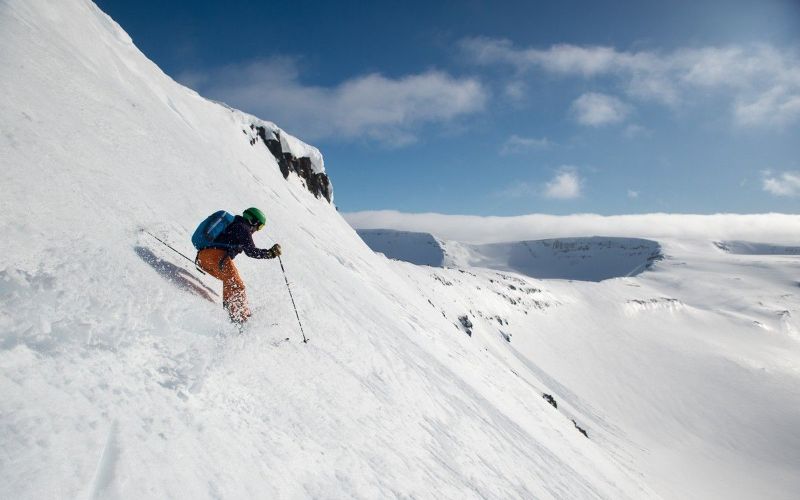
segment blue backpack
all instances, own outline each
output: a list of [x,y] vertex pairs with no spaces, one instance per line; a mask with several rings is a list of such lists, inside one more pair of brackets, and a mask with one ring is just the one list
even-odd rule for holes
[[214,240],[234,221],[234,215],[222,210],[214,213],[201,222],[195,231],[192,236],[192,242],[196,249],[200,250],[214,246],[218,246],[223,247],[228,245],[215,245]]

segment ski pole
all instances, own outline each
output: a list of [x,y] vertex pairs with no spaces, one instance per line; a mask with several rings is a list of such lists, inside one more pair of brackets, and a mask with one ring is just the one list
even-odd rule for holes
[[287,287],[293,306],[303,338],[303,342],[306,343],[308,341],[304,333],[303,329],[292,293],[290,287],[282,261],[279,255],[278,257],[279,261],[285,280]]
[[198,271],[205,275],[207,273],[198,267],[196,262],[188,257],[184,254],[174,248],[170,245],[153,234],[146,230],[142,230],[151,236],[184,258],[189,261],[193,263]]

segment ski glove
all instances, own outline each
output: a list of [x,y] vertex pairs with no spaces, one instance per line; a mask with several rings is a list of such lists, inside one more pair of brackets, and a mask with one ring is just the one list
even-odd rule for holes
[[275,258],[281,255],[282,254],[280,245],[278,244],[274,244],[269,250],[270,258]]

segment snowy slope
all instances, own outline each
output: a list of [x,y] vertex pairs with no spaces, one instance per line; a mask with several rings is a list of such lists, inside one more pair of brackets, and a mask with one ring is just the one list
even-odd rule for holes
[[[284,179],[280,165],[254,130],[266,122],[206,100],[171,80],[137,50],[123,30],[87,0],[3,0],[0,4],[0,158],[3,195],[0,199],[4,262],[0,268],[0,498],[299,498],[303,497],[534,498],[643,498],[655,496],[637,467],[597,440],[587,439],[541,398],[539,374],[528,369],[524,384],[503,358],[491,355],[458,330],[391,263],[371,252],[324,198],[313,196],[295,173]],[[266,210],[270,222],[255,238],[262,247],[279,240],[285,251],[283,260],[310,344],[302,343],[278,263],[237,258],[255,313],[245,335],[235,335],[218,303],[219,284],[139,230],[144,227],[190,254],[189,234],[202,218],[220,207],[237,212],[253,204]],[[313,174],[323,173],[322,156],[285,134],[280,142],[297,154],[309,157]]]
[[652,263],[662,258],[660,247],[657,242],[638,238],[589,237],[579,238],[566,238],[485,244],[472,244],[441,240],[428,233],[409,232],[386,229],[360,229],[356,232],[372,250],[384,254],[389,258],[421,265],[464,268],[479,267],[513,272],[536,278],[563,279],[598,281],[611,278],[637,275],[650,267]]
[[435,266],[440,266],[444,264],[445,255],[441,242],[428,233],[419,233],[377,229],[375,230],[357,230],[358,235],[373,251],[381,253],[390,258],[420,265]]
[[[643,472],[657,492],[667,498],[795,498],[800,486],[800,259],[790,251],[793,247],[739,243],[724,246],[710,241],[661,239],[666,258],[654,262],[651,270],[638,276],[606,280],[600,283],[537,280],[508,272],[503,261],[485,259],[480,262],[495,269],[468,267],[441,269],[393,262],[457,331],[470,335],[471,341],[504,362],[521,378],[556,400],[559,410],[634,469]],[[628,252],[624,246],[615,247],[622,259]]]
[[584,238],[566,238],[474,245],[450,242],[445,247],[449,258],[445,260],[447,264],[456,267],[483,267],[515,272],[536,278],[569,279],[588,281],[598,281],[616,277],[636,275],[647,269],[655,261],[661,258],[660,248],[657,242],[638,238],[586,237]]
[[735,254],[750,255],[800,255],[800,247],[796,246],[776,245],[772,244],[741,241],[725,241],[721,242],[715,242],[715,246],[724,251]]

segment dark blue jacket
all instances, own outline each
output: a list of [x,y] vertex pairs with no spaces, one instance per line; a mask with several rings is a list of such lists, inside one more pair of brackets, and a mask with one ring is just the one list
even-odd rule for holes
[[270,259],[276,257],[271,249],[260,249],[256,247],[252,237],[251,225],[242,216],[236,215],[233,222],[214,240],[214,244],[219,244],[219,246],[212,245],[212,248],[220,248],[226,250],[231,259],[235,258],[239,253],[244,252],[248,257],[259,259]]

